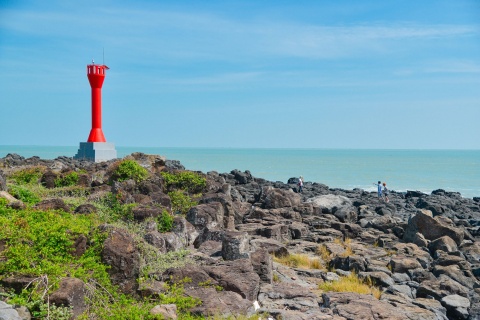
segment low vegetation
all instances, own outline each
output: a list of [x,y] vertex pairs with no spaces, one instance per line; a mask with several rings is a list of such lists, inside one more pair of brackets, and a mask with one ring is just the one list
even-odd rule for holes
[[316,257],[312,257],[308,255],[304,254],[290,254],[280,257],[274,256],[274,261],[281,264],[285,265],[289,267],[301,268],[312,269],[325,269],[325,268],[320,259]]
[[[88,188],[78,186],[79,172],[74,171],[57,176],[54,189],[48,189],[39,182],[46,169],[42,167],[34,167],[17,171],[7,176],[8,192],[27,205],[24,209],[14,209],[9,206],[6,199],[0,198],[0,240],[6,247],[0,254],[0,279],[16,275],[23,275],[36,279],[20,293],[8,292],[3,295],[8,303],[26,306],[30,311],[34,319],[48,319],[65,320],[71,318],[71,309],[48,304],[48,296],[57,289],[62,278],[73,277],[80,279],[86,284],[87,296],[87,311],[77,319],[162,319],[149,313],[155,305],[173,303],[177,305],[179,320],[203,319],[203,317],[190,315],[189,309],[201,302],[183,294],[183,282],[168,284],[166,291],[157,299],[135,298],[121,293],[117,287],[113,285],[107,272],[108,266],[101,261],[101,251],[106,235],[100,231],[99,225],[107,223],[119,228],[127,229],[133,235],[141,257],[139,284],[148,279],[154,274],[159,274],[171,267],[182,266],[189,262],[188,251],[182,250],[163,254],[143,240],[144,229],[142,225],[133,221],[133,208],[137,205],[124,203],[121,194],[106,193],[99,197],[87,201],[89,194]],[[174,212],[184,214],[197,203],[194,199],[195,193],[206,188],[206,179],[198,174],[191,172],[169,175],[169,189]],[[73,214],[58,210],[38,210],[32,207],[43,199],[61,197],[72,210],[81,204],[88,202],[96,207],[97,212],[89,214]],[[148,171],[132,160],[126,160],[119,163],[111,176],[118,181],[132,179],[137,182],[145,180],[149,175]],[[158,231],[163,232],[171,231],[173,226],[173,215],[165,209],[157,220]],[[79,257],[73,255],[73,245],[78,238],[84,236],[90,241],[86,252]]]
[[351,271],[350,275],[343,277],[336,281],[326,281],[320,284],[319,285],[319,289],[326,292],[330,291],[337,292],[353,292],[361,294],[370,294],[379,299],[381,295],[381,290],[373,285],[372,281],[368,278],[363,282],[358,276],[358,275]]
[[149,175],[148,171],[140,165],[134,160],[127,159],[120,162],[116,168],[113,172],[112,176],[112,180],[119,181],[124,181],[132,178],[135,182],[140,182],[146,179]]

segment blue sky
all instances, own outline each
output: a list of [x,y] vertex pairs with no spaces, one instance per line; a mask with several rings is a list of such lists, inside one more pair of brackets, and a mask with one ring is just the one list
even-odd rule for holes
[[31,1],[0,0],[0,145],[45,145],[74,146],[87,139],[90,129],[90,88],[86,75],[86,66],[94,58],[96,63],[102,63],[104,50],[106,63],[110,68],[103,86],[103,130],[108,141],[120,146],[185,147],[336,148],[460,149],[480,149],[480,1],[383,1]]

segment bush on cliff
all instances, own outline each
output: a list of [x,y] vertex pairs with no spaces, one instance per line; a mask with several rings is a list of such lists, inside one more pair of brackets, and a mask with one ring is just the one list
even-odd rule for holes
[[181,171],[176,173],[162,172],[160,173],[164,179],[167,189],[167,190],[171,190],[180,189],[192,194],[201,192],[205,190],[207,184],[206,182],[206,178],[199,174],[191,171]]
[[19,200],[26,204],[33,205],[34,205],[42,200],[41,199],[36,193],[26,186],[12,185],[10,185],[8,190],[10,194]]
[[77,172],[73,171],[63,176],[59,177],[54,180],[55,186],[56,187],[64,187],[73,186],[77,184],[79,180],[79,176]]
[[142,181],[146,179],[149,174],[147,170],[141,166],[134,160],[122,160],[114,170],[111,179],[117,181],[124,181],[129,179],[133,179],[137,183]]
[[37,167],[31,167],[19,170],[15,172],[11,175],[11,179],[13,179],[18,185],[27,184],[37,183],[45,170],[45,168],[36,166]]
[[198,204],[198,202],[194,200],[187,194],[186,195],[184,191],[178,190],[176,191],[172,191],[168,193],[169,198],[170,197],[172,205],[172,212],[176,214],[182,214],[186,215],[190,209],[194,206]]

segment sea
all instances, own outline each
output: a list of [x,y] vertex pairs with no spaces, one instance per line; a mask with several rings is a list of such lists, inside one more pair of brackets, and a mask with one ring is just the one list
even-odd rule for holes
[[[480,197],[480,150],[436,150],[322,149],[301,149],[225,148],[136,147],[116,147],[117,154],[120,159],[134,152],[161,155],[171,160],[179,160],[187,169],[202,172],[216,171],[220,173],[230,172],[235,169],[243,171],[249,170],[253,176],[272,181],[287,182],[289,178],[303,176],[305,181],[322,183],[332,188],[351,189],[360,188],[366,191],[376,191],[376,181],[386,182],[389,189],[399,192],[420,191],[429,194],[434,190],[441,189],[458,192],[465,198]],[[11,153],[15,153],[27,158],[35,156],[45,159],[54,159],[60,156],[74,157],[79,147],[74,146],[0,146],[0,159]]]

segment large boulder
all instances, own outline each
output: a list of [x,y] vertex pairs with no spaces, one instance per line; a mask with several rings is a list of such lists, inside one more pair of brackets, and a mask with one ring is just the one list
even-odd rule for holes
[[356,211],[355,207],[353,206],[352,202],[348,197],[331,194],[327,194],[325,195],[319,196],[308,199],[304,202],[308,203],[312,203],[316,207],[320,207],[323,213],[335,214],[335,212],[340,210],[346,212],[352,211]]
[[65,278],[61,280],[59,288],[50,296],[50,302],[58,306],[70,307],[72,311],[73,317],[75,318],[84,312],[86,308],[86,304],[84,300],[85,296],[85,285],[82,280],[75,278]]
[[112,228],[106,240],[105,240],[102,252],[102,262],[110,266],[108,272],[113,284],[118,285],[121,291],[126,294],[134,294],[138,287],[137,278],[139,274],[140,256],[135,244],[133,237],[126,231],[118,228]]
[[255,272],[259,275],[261,282],[271,284],[273,279],[273,260],[272,255],[270,255],[266,249],[259,249],[250,254],[250,259]]
[[455,227],[450,219],[441,216],[433,217],[419,210],[414,216],[410,218],[404,235],[403,240],[407,242],[414,242],[416,233],[419,232],[428,240],[435,240],[444,236],[448,236],[455,241],[455,243],[459,246],[464,238],[464,233],[463,229]]
[[430,311],[411,304],[407,304],[395,303],[395,306],[385,301],[378,300],[371,295],[360,294],[351,292],[329,292],[322,294],[323,302],[323,307],[332,309],[334,314],[349,320],[363,319],[368,320],[382,319],[397,320],[411,319],[434,320],[439,319],[434,313]]
[[444,297],[450,295],[456,294],[464,297],[468,297],[468,289],[456,281],[445,275],[440,275],[437,279],[427,280],[423,281],[417,289],[416,296],[424,298],[433,298],[440,301]]
[[25,320],[19,315],[18,311],[14,309],[14,306],[8,304],[0,300],[0,319],[3,320]]
[[267,209],[283,208],[288,207],[295,207],[301,204],[301,196],[291,190],[286,190],[274,188],[269,186],[263,188],[261,197],[263,200],[264,207]]
[[224,206],[219,202],[211,202],[206,204],[201,204],[191,208],[188,212],[186,216],[187,221],[191,223],[197,230],[201,230],[205,228],[214,229],[223,228],[224,224]]
[[42,210],[62,210],[66,212],[70,212],[70,209],[61,198],[53,198],[55,199],[50,199],[44,200],[38,203],[34,206],[35,209]]
[[249,258],[249,250],[250,248],[249,243],[249,239],[247,233],[243,232],[233,231],[226,231],[223,238],[222,243],[222,256],[224,260],[235,260],[240,259]]
[[[304,313],[308,312],[321,311],[319,307],[319,298],[314,293],[299,285],[294,283],[288,283],[278,282],[280,283],[262,284],[258,297],[258,301],[263,309],[270,311],[271,310],[283,310],[288,309],[300,311]],[[314,317],[307,317],[304,319],[318,319]],[[293,317],[291,318],[284,318],[287,319],[299,319]]]
[[447,309],[447,315],[452,319],[469,319],[469,314],[468,310],[470,307],[470,301],[466,298],[455,294],[453,295],[449,295],[442,298],[441,301],[442,305]]
[[260,285],[260,278],[253,268],[251,261],[248,259],[237,259],[239,260],[227,261],[217,265],[204,267],[205,272],[211,277],[216,280],[223,289],[227,291],[233,291],[239,294],[244,298],[253,301],[257,299]]
[[252,302],[244,298],[238,293],[231,291],[218,291],[212,287],[197,287],[185,289],[185,293],[191,297],[196,298],[203,302],[199,305],[190,309],[190,312],[195,315],[200,315],[206,317],[218,316],[222,317],[235,317],[239,315],[246,315],[251,313],[252,306]]

